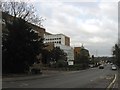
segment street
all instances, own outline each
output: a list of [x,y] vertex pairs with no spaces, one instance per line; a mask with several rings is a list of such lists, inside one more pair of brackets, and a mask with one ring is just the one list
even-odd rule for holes
[[12,81],[8,82],[3,80],[2,85],[3,83],[3,88],[107,88],[110,83],[111,83],[114,78],[115,73],[117,76],[117,71],[112,71],[111,69],[111,65],[106,65],[104,69],[99,69],[98,67],[94,68],[92,68],[85,70],[68,72],[60,74],[59,74],[52,76],[43,78],[28,80],[16,81]]

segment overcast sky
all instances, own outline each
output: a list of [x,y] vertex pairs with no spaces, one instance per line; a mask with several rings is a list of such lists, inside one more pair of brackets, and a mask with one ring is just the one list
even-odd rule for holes
[[78,47],[82,45],[80,44],[83,44],[85,48],[89,50],[90,54],[90,55],[105,56],[111,56],[112,52],[112,48],[117,41],[118,37],[118,0],[29,0],[30,3],[34,4],[35,7],[37,11],[37,15],[46,19],[43,23],[42,23],[47,32],[49,32],[53,34],[57,34],[61,33],[66,35],[69,37],[70,37],[71,42],[70,43],[72,47]]
[[62,33],[70,37],[71,41],[71,46],[73,47],[77,46],[77,47],[81,46],[82,43],[86,49],[87,48],[90,52],[91,56],[93,54],[99,56],[110,56],[112,53],[112,48],[117,41],[118,35],[118,2],[113,1],[111,2],[105,2],[98,0],[96,0],[91,2],[85,1],[87,2],[79,1],[61,1],[63,2],[58,1],[48,2],[34,1],[34,4],[37,11],[37,14],[45,19],[46,19],[43,23],[44,27],[46,30],[46,31],[51,33],[56,34]]

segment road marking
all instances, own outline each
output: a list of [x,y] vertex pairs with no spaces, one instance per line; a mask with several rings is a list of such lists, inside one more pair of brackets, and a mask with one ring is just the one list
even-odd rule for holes
[[25,83],[21,83],[23,84],[19,85],[20,87],[27,86],[29,85]]
[[108,80],[113,79],[110,77],[105,78]]
[[57,80],[61,80],[59,79],[54,79]]
[[100,76],[100,79],[103,79],[104,77],[105,76]]
[[113,88],[115,88],[116,84],[113,84]]
[[89,80],[92,82],[94,80]]
[[12,83],[16,83],[14,82],[9,82]]
[[112,76],[106,76],[107,81],[108,80],[112,79]]
[[107,90],[109,90],[111,87],[115,82],[117,78],[117,77],[116,73],[113,80],[107,88]]

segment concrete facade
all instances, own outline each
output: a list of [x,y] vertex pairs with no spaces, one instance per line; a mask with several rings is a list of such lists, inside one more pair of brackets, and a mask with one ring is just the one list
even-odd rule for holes
[[47,35],[46,34],[44,35],[45,41],[43,42],[48,43],[61,44],[63,45],[70,46],[70,38],[62,34],[59,34]]
[[[33,24],[26,21],[26,22],[32,29],[38,33],[38,35],[42,37],[43,39],[44,35],[45,34],[47,33],[45,29],[46,28],[43,28],[39,26]],[[14,19],[14,17],[4,12],[2,12],[2,18],[8,20],[6,21],[10,21]],[[4,24],[6,23],[2,22],[4,26]],[[17,18],[16,17],[16,19],[17,19]],[[50,33],[49,32],[49,34],[50,34]]]
[[77,56],[80,54],[81,48],[82,47],[74,47],[74,58],[76,61]]
[[70,48],[70,38],[62,34],[55,34],[51,35],[44,35],[44,40],[45,38],[44,43],[54,43],[54,47],[58,47],[64,51],[67,55],[67,59],[68,65],[73,65],[74,59],[74,50],[71,46]]
[[64,51],[67,55],[67,60],[69,61],[73,61],[74,59],[74,49],[72,47],[64,45],[59,44],[55,44],[54,43],[55,47],[60,47],[60,49],[64,50]]
[[43,48],[49,51],[53,50],[54,46],[54,43],[45,43],[45,48]]

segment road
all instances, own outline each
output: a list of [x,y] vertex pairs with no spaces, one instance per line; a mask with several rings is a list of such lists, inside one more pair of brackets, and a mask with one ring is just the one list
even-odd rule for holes
[[117,71],[112,71],[111,69],[111,65],[106,65],[104,69],[99,69],[98,67],[96,68],[92,68],[85,70],[73,72],[69,72],[56,75],[48,77],[36,79],[29,80],[17,81],[13,81],[7,82],[3,81],[3,88],[106,88],[110,83],[113,79],[115,74],[117,74]]

